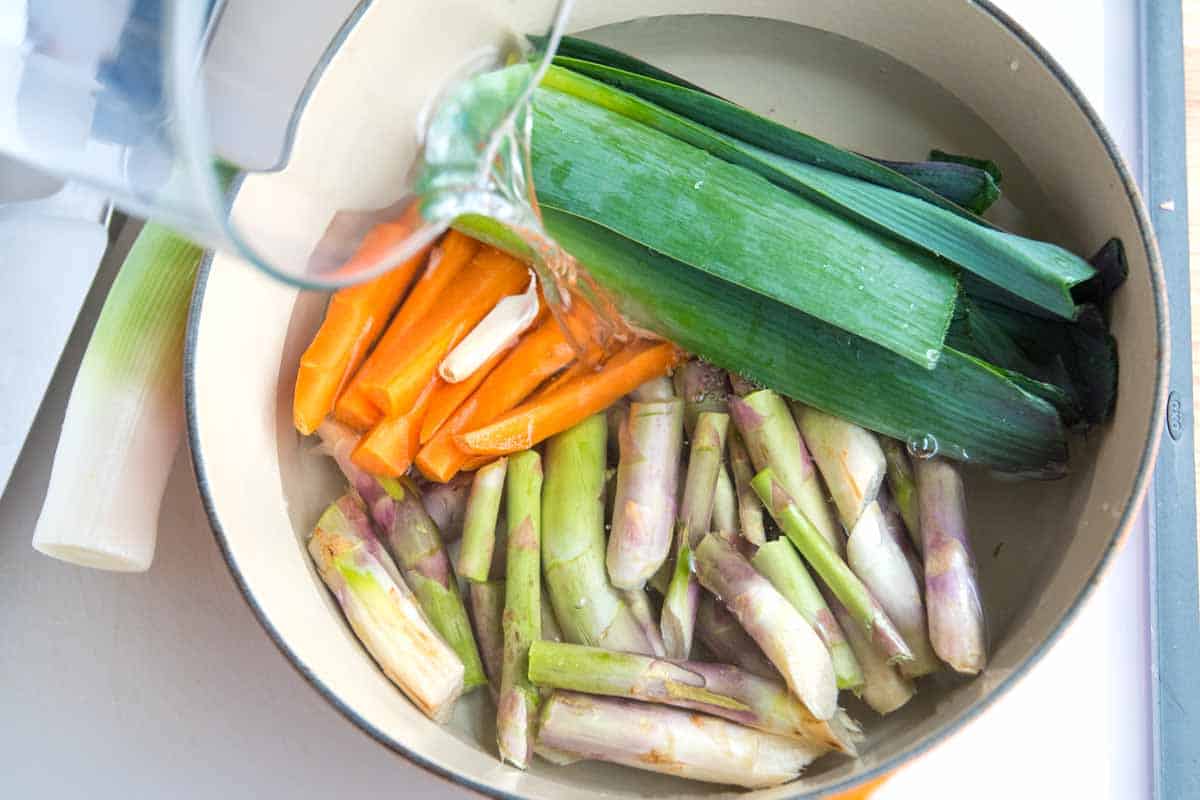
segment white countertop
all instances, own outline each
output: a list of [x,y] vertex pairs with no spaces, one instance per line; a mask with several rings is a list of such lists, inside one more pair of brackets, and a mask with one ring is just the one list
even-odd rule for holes
[[[9,797],[90,798],[209,798],[370,796],[449,797],[464,793],[371,741],[316,694],[275,649],[243,601],[224,565],[202,510],[185,453],[175,465],[161,517],[158,552],[153,568],[145,575],[107,574],[69,566],[36,554],[29,545],[73,374],[114,266],[103,267],[0,506],[0,795]],[[947,743],[902,770],[875,795],[879,798],[1008,798],[1022,791],[1035,797],[1139,798],[1149,796],[1148,627],[1146,531],[1140,523],[1105,579],[1057,645],[1008,696]],[[1134,164],[1138,139],[1136,21],[1133,0],[997,0],[999,5],[1041,40],[1082,86]]]

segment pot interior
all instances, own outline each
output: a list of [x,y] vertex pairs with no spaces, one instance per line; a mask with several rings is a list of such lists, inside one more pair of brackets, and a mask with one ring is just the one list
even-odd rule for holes
[[[1004,226],[1090,254],[1111,234],[1124,238],[1132,275],[1114,303],[1113,321],[1121,349],[1121,386],[1116,419],[1087,438],[1072,440],[1071,474],[1055,482],[1002,482],[976,469],[967,476],[970,525],[990,629],[991,657],[987,672],[971,681],[944,674],[921,680],[917,697],[898,713],[882,719],[850,697],[847,707],[868,733],[858,761],[829,756],[813,766],[803,782],[760,793],[764,798],[831,789],[915,753],[975,712],[1043,648],[1091,582],[1140,498],[1157,420],[1154,410],[1161,383],[1158,292],[1136,208],[1102,140],[1062,86],[1011,33],[978,8],[956,3],[905,11],[904,36],[896,33],[895,12],[866,2],[839,16],[840,3],[764,3],[761,17],[680,13],[623,23],[648,5],[619,2],[611,10],[580,10],[589,37],[638,55],[766,115],[859,152],[894,159],[922,159],[931,148],[992,158],[1004,169],[1004,199],[989,216]],[[377,738],[482,790],[540,797],[696,796],[721,791],[697,783],[589,762],[559,769],[540,761],[525,775],[495,762],[491,701],[480,691],[460,704],[453,723],[442,729],[422,717],[379,671],[355,639],[310,564],[302,544],[320,512],[342,489],[332,465],[292,430],[290,408],[296,362],[320,321],[326,296],[290,290],[225,255],[214,257],[193,322],[188,379],[192,441],[199,477],[232,568],[264,623],[296,663],[331,700]],[[291,170],[324,169],[367,137],[387,138],[363,109],[342,130],[328,122],[364,80],[378,90],[402,76],[403,58],[386,47],[387,6],[375,3],[331,61],[302,115],[288,166],[280,174],[249,177],[238,194],[239,214],[270,214]],[[988,50],[1019,53],[1025,71],[1012,73],[1003,59],[990,79],[968,65]],[[387,169],[360,187],[341,185],[337,195],[377,196]],[[1041,131],[1020,124],[1031,98],[1058,98],[1037,112]],[[325,222],[315,210],[313,218],[289,221],[321,229]],[[997,92],[994,81],[1016,83]],[[684,3],[661,2],[665,12]]]

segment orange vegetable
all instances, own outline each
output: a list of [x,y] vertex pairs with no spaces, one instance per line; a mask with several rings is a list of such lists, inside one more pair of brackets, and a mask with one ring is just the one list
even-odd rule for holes
[[524,289],[528,281],[527,266],[492,247],[480,251],[458,278],[453,295],[429,310],[417,325],[407,332],[405,345],[396,361],[381,363],[380,375],[362,379],[361,388],[376,406],[391,416],[406,412],[435,372],[442,358],[504,297]]
[[369,282],[337,291],[330,300],[321,327],[300,360],[293,403],[294,426],[304,435],[312,434],[333,407],[338,394],[365,358],[372,345],[381,334],[388,319],[408,288],[427,251],[422,252],[388,272]]
[[[474,391],[491,372],[517,345],[497,352],[467,378],[457,383],[442,382],[430,402],[430,407],[422,426],[420,441],[423,445],[432,438],[443,424]],[[537,330],[539,324],[549,316],[545,301],[541,299],[538,315],[531,326],[531,330]]]
[[359,432],[363,432],[372,427],[382,420],[385,415],[361,392],[352,392],[348,389],[338,397],[334,407],[333,414],[335,419]]
[[462,403],[431,439],[424,443],[417,457],[416,464],[429,479],[446,482],[463,467],[469,457],[454,442],[454,434],[486,425],[527,398],[540,384],[572,361],[575,354],[555,319],[547,318],[536,328],[524,337],[487,376],[472,395]]
[[[410,333],[436,303],[444,290],[472,261],[479,251],[480,243],[452,229],[441,241],[438,247],[431,253],[426,269],[399,310],[376,347],[340,397],[335,408],[335,417],[344,423],[363,430],[383,418],[383,412],[363,389],[364,383],[383,379],[393,366],[403,360],[414,345]],[[367,413],[370,408],[375,408],[374,414]]]
[[383,419],[364,435],[351,455],[351,459],[357,466],[380,477],[401,477],[411,465],[419,447],[419,430],[433,394],[442,383],[440,379],[436,377],[429,381],[410,410],[402,414]]
[[666,373],[679,357],[679,352],[672,344],[665,342],[635,342],[617,353],[599,371],[583,374],[551,393],[534,398],[483,428],[454,436],[456,444],[468,454],[487,455],[503,455],[527,449],[552,436],[567,429],[608,406],[646,381]]
[[425,417],[420,434],[420,442],[423,444],[429,441],[462,404],[475,390],[498,364],[507,356],[510,350],[505,350],[494,355],[470,376],[465,380],[453,384],[443,381],[431,400],[429,410]]

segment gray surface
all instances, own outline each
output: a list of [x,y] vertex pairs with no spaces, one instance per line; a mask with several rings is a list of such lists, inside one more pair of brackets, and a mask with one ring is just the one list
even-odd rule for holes
[[158,548],[153,568],[143,575],[110,574],[67,565],[37,554],[29,544],[49,475],[51,459],[71,383],[114,267],[110,263],[99,275],[0,506],[0,792],[0,797],[80,798],[347,797],[358,791],[413,797],[447,796],[446,785],[382,748],[340,717],[290,666],[264,634],[232,582],[204,516],[184,451],[175,463],[161,517]]
[[1157,123],[1148,127],[1145,145],[1146,182],[1144,187],[1162,255],[1170,307],[1171,374],[1169,381],[1167,424],[1155,470],[1152,560],[1155,599],[1152,618],[1153,666],[1156,682],[1153,698],[1155,795],[1160,798],[1200,797],[1200,738],[1197,734],[1197,718],[1200,714],[1200,688],[1194,672],[1200,661],[1197,566],[1193,431],[1187,185],[1186,164],[1183,49],[1181,8],[1178,0],[1146,0],[1143,4],[1145,57],[1145,117]]

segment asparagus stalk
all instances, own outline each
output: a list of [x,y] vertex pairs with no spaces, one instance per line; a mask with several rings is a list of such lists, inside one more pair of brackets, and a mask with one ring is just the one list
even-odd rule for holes
[[727,413],[727,397],[729,391],[725,372],[719,368],[701,360],[691,360],[677,367],[673,377],[676,393],[685,403],[684,421],[685,429],[689,436],[693,433],[699,416],[703,412]]
[[618,593],[609,583],[605,567],[603,488],[606,428],[605,415],[600,413],[549,439],[546,448],[543,505],[542,567],[554,613],[566,641],[605,647],[614,650],[651,654],[653,650],[637,621]]
[[741,530],[738,521],[738,512],[736,492],[728,470],[723,463],[719,468],[714,493],[711,526],[715,530],[732,533],[737,533]]
[[937,671],[941,667],[930,643],[925,610],[917,578],[887,529],[887,524],[877,502],[872,502],[862,513],[847,542],[847,558],[850,567],[878,600],[912,651],[914,659],[899,664],[900,673],[911,679]]
[[961,478],[955,466],[943,459],[916,460],[915,471],[920,511],[920,528],[924,544],[925,594],[928,607],[929,631],[933,649],[942,660],[960,673],[976,674],[985,667],[987,655],[985,625],[966,524],[965,497]]
[[632,590],[641,588],[666,560],[669,554],[675,513],[684,409],[682,400],[672,399],[666,401],[634,402],[620,434],[620,457],[616,481],[616,495],[607,552],[608,576],[616,588]]
[[661,617],[662,635],[668,656],[685,659],[690,655],[700,591],[699,585],[693,573],[692,554],[700,539],[708,533],[713,512],[715,488],[721,468],[725,439],[729,423],[729,415],[718,412],[700,412],[691,439],[690,455],[677,527],[675,568],[665,598]]
[[422,504],[442,535],[443,541],[448,542],[454,541],[461,536],[473,475],[467,472],[460,472],[445,483],[428,482],[421,486]]
[[543,587],[541,590],[541,600],[540,604],[541,614],[541,631],[542,639],[554,642],[562,642],[564,639],[561,629],[554,614],[548,595]]
[[838,687],[856,690],[863,684],[863,675],[843,632],[792,544],[786,539],[778,539],[761,546],[751,560],[752,565],[794,606],[814,629],[829,651]]
[[468,585],[468,596],[472,620],[483,664],[489,680],[489,686],[495,699],[499,695],[504,655],[504,639],[502,623],[506,589],[504,579],[482,582],[473,582]]
[[465,512],[461,547],[456,564],[456,574],[469,581],[480,582],[488,580],[496,539],[496,529],[507,467],[507,458],[501,458],[480,468],[475,474]]
[[884,715],[891,713],[906,704],[915,695],[915,688],[911,681],[902,676],[896,668],[890,664],[859,626],[844,605],[833,596],[827,596],[829,605],[835,617],[841,623],[847,639],[862,669],[864,682],[858,693],[859,697],[878,713]]
[[882,436],[881,443],[887,464],[887,484],[913,544],[917,549],[918,553],[923,552],[920,525],[920,511],[918,505],[916,486],[911,463],[904,444],[894,439]]
[[753,545],[760,546],[767,541],[763,522],[762,505],[751,485],[754,472],[749,456],[739,434],[735,430],[729,437],[729,458],[734,480],[739,524],[742,536]]
[[539,702],[538,691],[528,679],[528,648],[541,637],[541,582],[540,578],[542,469],[540,457],[536,451],[525,451],[512,456],[505,487],[508,528],[505,604],[503,615],[503,659],[501,687],[497,704],[497,740],[501,759],[523,769],[527,766],[533,750],[535,721]]
[[744,397],[761,389],[763,387],[742,376],[731,372],[729,376],[732,392],[739,397]]
[[357,442],[357,435],[344,426],[326,419],[317,430],[321,439],[354,489],[363,500],[374,523],[383,534],[384,543],[401,570],[405,582],[413,592],[426,616],[462,661],[465,667],[464,688],[468,691],[486,684],[486,678],[462,598],[438,529],[423,507],[418,490],[410,479],[383,479],[374,477],[355,465],[349,456]]
[[731,414],[756,470],[771,469],[787,493],[835,551],[840,552],[843,538],[835,523],[814,465],[794,420],[783,399],[772,390],[760,390],[744,397],[730,399]]
[[353,631],[385,673],[424,713],[436,721],[445,722],[464,687],[464,664],[432,627],[374,533],[358,497],[350,492],[325,510],[308,542],[308,550],[321,577],[339,603]]
[[619,593],[643,632],[650,646],[651,655],[662,658],[666,656],[666,650],[661,634],[658,617],[648,595],[644,589],[622,590]]
[[877,501],[883,514],[884,520],[888,534],[901,550],[920,586],[924,585],[924,567],[921,559],[915,549],[899,510],[889,489],[885,485],[878,496]]
[[886,460],[875,435],[863,428],[799,403],[793,403],[793,410],[803,438],[807,444],[837,508],[846,531],[853,529],[863,511],[876,497],[886,475]]
[[704,587],[721,599],[782,675],[789,688],[819,720],[830,719],[837,709],[837,686],[830,654],[817,634],[796,609],[725,540],[710,534],[703,538],[695,550],[697,574]]
[[[491,581],[480,583],[470,583],[468,587],[471,603],[471,611],[485,666],[489,676],[489,683],[494,700],[498,702],[504,656],[503,616],[506,590],[504,581]],[[579,761],[578,756],[537,745],[533,748],[536,754],[556,765],[566,765]],[[561,641],[546,629],[547,620],[554,624],[543,592],[542,605],[543,638],[549,641]]]
[[890,663],[913,659],[912,652],[876,599],[835,550],[800,510],[770,469],[763,469],[752,481],[752,485],[778,525],[837,597],[850,609],[859,625],[884,653]]
[[674,399],[675,395],[672,379],[666,376],[660,376],[644,383],[631,393],[633,401],[643,403],[666,401]]
[[806,742],[823,751],[835,750],[855,755],[856,725],[841,712],[828,721],[818,720],[792,695],[781,681],[757,676],[730,665],[678,660],[663,660],[635,654],[617,653],[584,646],[539,642],[530,647],[529,677],[538,686],[659,703],[708,713],[749,727]]
[[762,732],[718,718],[663,706],[557,690],[543,706],[540,724],[539,743],[589,758],[691,779],[761,789],[791,781],[823,751],[807,743]]
[[733,614],[710,594],[703,593],[697,614],[696,633],[703,644],[719,661],[734,664],[746,671],[764,678],[778,678],[779,674],[756,643],[746,632]]

